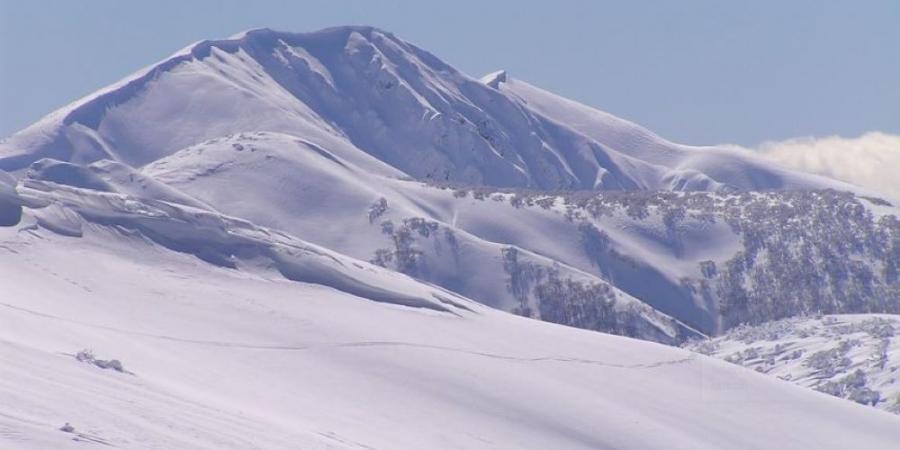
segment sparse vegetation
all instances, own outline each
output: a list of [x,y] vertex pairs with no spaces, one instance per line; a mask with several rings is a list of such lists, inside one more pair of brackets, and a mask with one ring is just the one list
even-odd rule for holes
[[[455,196],[464,196],[471,192],[473,199],[507,201],[516,208],[540,206],[546,210],[561,204],[560,214],[567,220],[577,224],[585,253],[603,274],[603,256],[621,257],[610,244],[609,236],[588,220],[620,215],[636,221],[660,220],[676,251],[680,250],[679,226],[687,219],[711,224],[724,222],[741,238],[741,248],[728,259],[700,261],[698,269],[700,276],[681,281],[696,294],[717,302],[724,330],[743,324],[757,324],[782,318],[819,313],[900,313],[900,278],[897,273],[900,260],[900,221],[895,215],[873,216],[859,198],[850,193],[830,190],[814,191],[747,192],[731,193],[647,191],[566,192],[554,193],[454,187]],[[883,205],[887,202],[866,198],[870,202]]]
[[78,352],[74,357],[79,361],[93,365],[102,369],[111,369],[118,372],[127,373],[120,361],[116,359],[104,360],[96,358],[91,350],[86,349]]

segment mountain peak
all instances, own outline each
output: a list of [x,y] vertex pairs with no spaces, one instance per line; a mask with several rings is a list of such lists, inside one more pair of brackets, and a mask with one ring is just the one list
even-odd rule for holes
[[236,34],[225,40],[237,40],[269,37],[290,38],[313,38],[317,37],[324,38],[331,36],[347,35],[354,32],[367,37],[377,35],[394,36],[392,33],[373,26],[365,25],[342,25],[336,26],[328,27],[314,31],[302,32],[293,32],[277,30],[269,27],[264,27],[252,28]]
[[413,178],[465,184],[550,189],[685,190],[765,189],[840,187],[831,182],[793,174],[733,151],[692,148],[667,142],[634,124],[511,78],[503,69],[477,80],[466,76],[432,54],[376,27],[354,25],[297,33],[257,27],[226,39],[201,41],[121,81],[65,107],[0,144],[0,169],[17,173],[41,158],[88,163],[106,158],[139,167],[193,145],[224,135],[264,131],[300,136],[372,170],[390,168]]
[[231,52],[243,47],[274,47],[280,42],[290,45],[309,46],[307,45],[326,46],[342,45],[347,42],[351,35],[355,34],[362,37],[366,40],[373,41],[381,37],[386,37],[392,40],[399,41],[392,33],[372,26],[360,25],[346,25],[330,27],[310,32],[291,32],[278,30],[267,27],[254,28],[243,31],[224,39],[203,40],[192,45],[172,56],[189,55],[199,58],[204,58],[208,56],[211,48],[216,47]]

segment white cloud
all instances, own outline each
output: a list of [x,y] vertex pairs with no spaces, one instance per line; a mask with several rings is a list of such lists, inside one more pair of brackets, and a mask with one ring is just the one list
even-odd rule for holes
[[895,199],[900,199],[900,136],[878,132],[870,132],[856,138],[845,138],[837,136],[818,138],[798,138],[781,141],[765,142],[755,149],[757,153],[786,167],[830,177],[883,193]]

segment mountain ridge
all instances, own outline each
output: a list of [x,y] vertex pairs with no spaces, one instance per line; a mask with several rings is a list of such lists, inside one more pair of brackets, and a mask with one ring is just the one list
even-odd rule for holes
[[[830,188],[859,191],[856,187],[819,177],[780,169],[752,155],[719,147],[691,147],[672,143],[631,122],[554,95],[502,73],[502,77],[487,83],[471,78],[426,51],[375,27],[333,27],[311,33],[286,33],[265,28],[249,30],[227,39],[199,41],[109,87],[57,110],[30,127],[0,142],[0,169],[17,173],[41,157],[84,162],[107,158],[139,166],[180,149],[223,134],[260,131],[284,132],[308,139],[329,150],[386,164],[399,174],[437,182],[450,181],[478,185],[550,189],[703,190]],[[191,98],[191,103],[175,101],[179,97]],[[144,129],[135,129],[134,121],[144,123]],[[216,132],[197,131],[211,126]],[[586,129],[578,123],[594,124]]]

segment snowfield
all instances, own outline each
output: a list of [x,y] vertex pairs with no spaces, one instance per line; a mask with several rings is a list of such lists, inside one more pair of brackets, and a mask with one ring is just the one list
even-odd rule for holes
[[[500,312],[349,258],[300,254],[291,279],[258,246],[305,246],[300,241],[210,215],[168,211],[128,197],[100,196],[73,188],[44,189],[20,188],[26,209],[19,225],[0,228],[0,277],[4,290],[0,312],[0,406],[0,443],[10,448],[80,448],[93,441],[121,448],[535,448],[771,448],[774,441],[781,448],[892,448],[900,437],[900,418],[811,391],[685,350],[526,319]],[[218,228],[221,239],[241,239],[249,248],[230,254],[233,269],[190,254],[204,245],[196,239]],[[366,298],[367,292],[350,290],[377,282],[378,292],[415,293],[421,304]],[[102,368],[74,357],[86,348],[103,360],[118,359],[126,372]],[[344,276],[320,277],[327,269]]]

